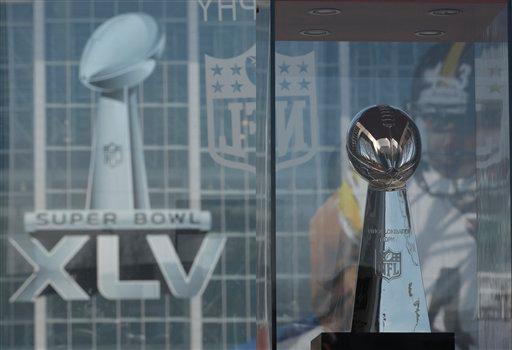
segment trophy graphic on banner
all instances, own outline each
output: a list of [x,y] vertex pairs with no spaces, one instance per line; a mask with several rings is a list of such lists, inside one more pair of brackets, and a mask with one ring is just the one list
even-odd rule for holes
[[423,283],[415,236],[411,229],[410,215],[406,190],[406,182],[413,174],[419,164],[421,153],[421,143],[419,131],[410,117],[399,109],[386,105],[370,106],[358,113],[352,122],[347,135],[346,146],[348,157],[355,170],[369,183],[367,193],[363,232],[361,242],[351,332],[322,333],[311,341],[311,350],[330,349],[382,349],[409,350],[412,346],[416,350],[454,350],[454,333],[431,333]]
[[[91,173],[91,184],[86,206],[93,209],[149,208],[149,199],[137,102],[137,88],[140,83],[150,76],[156,65],[156,60],[160,57],[165,45],[165,37],[156,22],[151,17],[141,14],[130,14],[119,16],[107,22],[95,32],[85,47],[80,66],[80,79],[87,87],[100,92],[95,129],[95,148],[93,154]],[[139,35],[130,37],[129,45],[121,40],[115,38],[123,37],[128,25],[139,27]],[[112,55],[112,46],[116,43],[116,54]]]
[[[159,299],[161,295],[161,282],[156,279],[121,278],[120,236],[129,237],[127,244],[138,247],[147,244],[146,254],[136,254],[133,249],[123,257],[135,265],[154,259],[170,292],[176,297],[187,299],[202,294],[208,283],[223,250],[226,240],[225,236],[210,233],[212,219],[210,212],[196,209],[151,209],[142,138],[137,93],[139,85],[152,74],[165,46],[165,36],[163,30],[151,16],[143,13],[128,13],[111,18],[97,28],[87,43],[80,61],[80,81],[89,88],[100,93],[98,98],[85,210],[45,210],[25,213],[25,231],[31,235],[31,249],[25,248],[13,241],[13,246],[34,266],[34,272],[9,300],[25,302],[34,301],[49,284],[64,300],[86,300],[91,297],[66,270],[66,266],[93,236],[96,241],[96,261],[90,262],[96,269],[97,291],[105,298],[113,300],[142,299]],[[205,234],[188,271],[184,267],[170,235],[186,236],[192,231]],[[59,239],[50,252],[41,244],[39,238]]]

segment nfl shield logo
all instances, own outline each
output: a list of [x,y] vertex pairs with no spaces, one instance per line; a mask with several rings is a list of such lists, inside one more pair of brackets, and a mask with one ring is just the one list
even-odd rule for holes
[[[256,106],[256,50],[254,46],[240,56],[224,59],[205,56],[205,73],[207,108],[208,144],[209,153],[216,162],[227,167],[255,172],[256,132],[255,110]],[[299,56],[289,56],[276,54],[276,125],[276,153],[278,170],[304,163],[313,157],[316,151],[317,139],[315,60],[314,52]]]
[[389,280],[400,277],[401,273],[401,252],[394,252],[388,249],[384,251],[383,255],[382,276],[387,280]]
[[104,145],[103,149],[104,157],[104,163],[111,167],[115,167],[122,162],[122,150],[121,145],[119,145],[114,143],[111,143]]

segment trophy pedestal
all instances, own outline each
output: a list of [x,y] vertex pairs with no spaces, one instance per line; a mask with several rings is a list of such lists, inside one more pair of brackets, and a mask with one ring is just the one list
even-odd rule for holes
[[454,333],[367,333],[333,332],[331,333],[322,333],[311,341],[311,350],[322,350],[326,349],[333,350],[361,350],[359,349],[371,350],[375,349],[382,350],[455,350]]

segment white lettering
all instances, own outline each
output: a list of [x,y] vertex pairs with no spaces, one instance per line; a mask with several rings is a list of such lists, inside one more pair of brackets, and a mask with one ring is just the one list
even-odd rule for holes
[[248,5],[245,0],[239,0],[240,2],[240,7],[245,10],[252,10],[253,14],[253,19],[256,20],[256,0],[250,0]]
[[30,239],[29,246],[23,247],[15,240],[11,239],[10,242],[16,249],[33,267],[34,271],[11,297],[9,302],[25,302],[34,301],[44,290],[47,286],[51,286],[64,300],[88,300],[89,296],[87,294],[66,271],[65,267],[68,263],[86,243],[90,238],[83,235],[77,235],[70,237],[63,237],[49,252],[37,239]]
[[243,109],[243,103],[238,102],[236,103],[229,103],[228,108],[231,118],[231,145],[228,144],[225,135],[221,135],[219,138],[219,147],[222,153],[240,157],[244,157],[245,153],[242,147],[241,126],[241,112]]
[[288,122],[286,122],[286,110],[288,106],[287,101],[276,101],[276,119],[277,151],[278,158],[284,156],[288,153],[288,149],[291,142],[292,137],[294,138],[294,142],[292,150],[295,152],[303,150],[306,146],[304,138],[304,111],[306,104],[302,99],[297,101],[293,101],[291,110],[289,114]]
[[[225,135],[219,136],[219,149],[221,153],[241,157],[246,156],[246,151],[243,142],[247,145],[247,135],[243,134],[245,130],[249,135],[254,135],[256,131],[256,123],[248,118],[254,118],[254,113],[256,106],[255,102],[248,102],[244,103],[238,102],[235,103],[228,103],[228,108],[231,118],[231,144],[228,143]],[[242,110],[244,114],[242,119]]]
[[207,22],[208,20],[208,9],[209,7],[212,2],[212,0],[206,0],[206,2],[205,4],[203,0],[198,0],[198,2],[201,7],[203,11],[203,21]]
[[135,213],[135,216],[134,221],[136,225],[142,225],[146,224],[147,221],[146,216],[144,213]]
[[218,15],[219,21],[223,22],[223,11],[226,10],[231,10],[232,14],[232,21],[236,21],[237,16],[236,15],[236,4],[235,0],[218,0]]
[[226,237],[208,234],[203,240],[191,267],[188,274],[185,271],[173,244],[168,235],[147,235],[146,239],[159,266],[161,272],[167,284],[173,295],[179,298],[189,298],[202,294],[205,288],[208,283],[220,257],[226,241]]
[[99,292],[107,299],[160,299],[160,283],[156,280],[128,280],[124,281],[120,280],[119,253],[119,237],[114,235],[99,235],[97,238],[97,284]]

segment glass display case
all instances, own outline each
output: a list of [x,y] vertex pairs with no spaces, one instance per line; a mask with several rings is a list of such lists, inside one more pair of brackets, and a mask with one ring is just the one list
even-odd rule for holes
[[[430,322],[412,330],[455,333],[456,349],[512,349],[511,280],[509,51],[510,6],[505,0],[415,1],[402,0],[306,1],[276,0],[2,0],[0,8],[0,349],[160,349],[187,350],[310,349],[311,341],[321,332],[351,332],[361,260],[360,247],[366,223],[367,182],[354,172],[346,148],[352,118],[368,107],[403,111],[417,128],[422,147],[413,148],[421,159],[407,185],[409,231],[414,234],[425,303],[409,297],[418,290],[407,287],[391,309],[423,308]],[[397,282],[405,273],[405,253],[390,249],[378,278]]]

